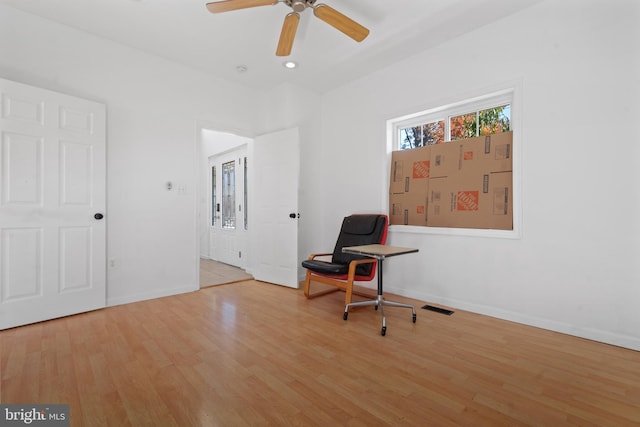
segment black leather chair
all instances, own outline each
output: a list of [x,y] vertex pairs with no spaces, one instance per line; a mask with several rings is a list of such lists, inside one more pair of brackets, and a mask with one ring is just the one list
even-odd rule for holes
[[[388,230],[388,216],[383,214],[354,214],[344,218],[336,244],[332,253],[321,253],[311,254],[308,259],[302,262],[302,266],[307,269],[304,287],[304,293],[307,298],[312,298],[343,289],[345,290],[345,305],[351,303],[354,281],[370,281],[374,279],[376,272],[377,260],[370,258],[341,252],[343,247],[372,244],[385,244]],[[313,282],[318,282],[336,287],[312,294],[310,289]],[[318,259],[323,257],[327,259],[331,255],[330,261]]]

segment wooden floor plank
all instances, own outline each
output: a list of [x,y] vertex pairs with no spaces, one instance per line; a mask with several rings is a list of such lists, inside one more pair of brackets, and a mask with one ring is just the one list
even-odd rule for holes
[[[420,309],[415,325],[407,309],[387,307],[387,336],[380,336],[381,313],[369,307],[353,310],[346,321],[342,320],[344,295],[337,293],[310,300],[297,290],[251,281],[205,288],[192,293],[129,304],[12,329],[0,332],[0,403],[69,403],[72,426],[217,426],[298,426],[415,426],[571,426],[575,425],[640,426],[640,353],[634,351],[457,310],[451,317]],[[421,306],[426,303],[396,296],[391,298]]]

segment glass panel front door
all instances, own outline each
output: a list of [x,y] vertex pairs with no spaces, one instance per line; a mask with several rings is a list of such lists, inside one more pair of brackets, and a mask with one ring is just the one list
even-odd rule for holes
[[235,193],[235,160],[222,164],[222,227],[228,229],[235,229],[236,225]]

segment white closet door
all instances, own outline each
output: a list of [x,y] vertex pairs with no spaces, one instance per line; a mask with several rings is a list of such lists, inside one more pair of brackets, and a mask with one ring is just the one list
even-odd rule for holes
[[0,330],[104,307],[106,302],[106,245],[105,178],[106,110],[104,105],[54,92],[0,79]]

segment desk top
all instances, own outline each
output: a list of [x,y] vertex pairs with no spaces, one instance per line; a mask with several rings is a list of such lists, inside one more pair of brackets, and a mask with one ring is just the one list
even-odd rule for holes
[[383,259],[387,257],[418,252],[418,249],[414,248],[399,247],[377,244],[372,244],[366,245],[344,247],[341,252],[368,256],[379,259]]

